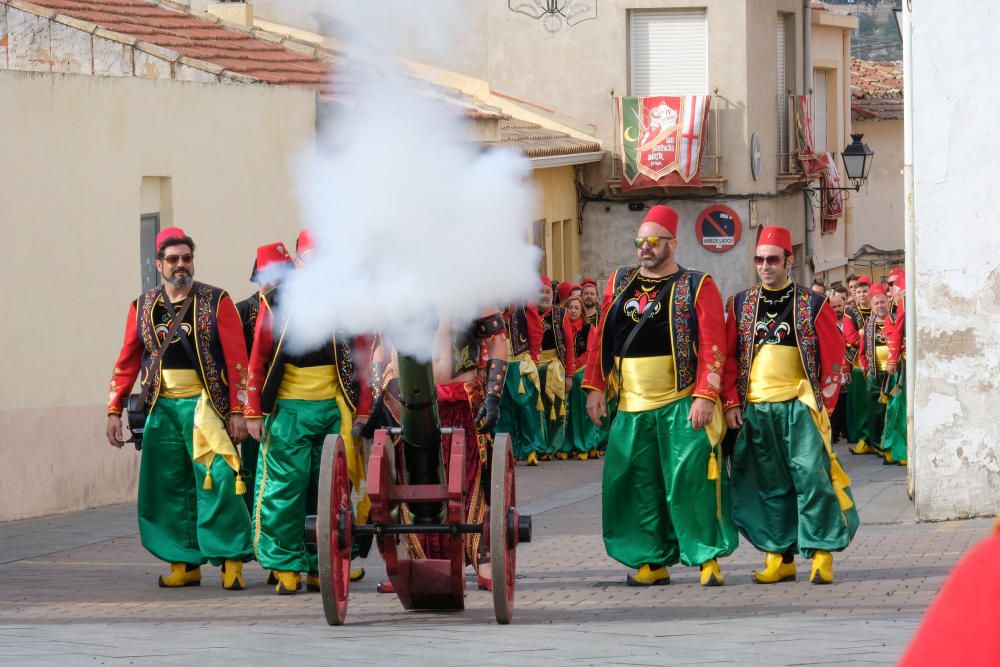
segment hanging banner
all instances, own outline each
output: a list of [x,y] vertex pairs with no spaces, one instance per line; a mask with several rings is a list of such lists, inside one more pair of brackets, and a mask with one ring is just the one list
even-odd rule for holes
[[623,170],[621,185],[622,192],[651,187],[701,187],[701,181],[699,172],[710,103],[710,95],[689,96],[623,97],[617,99],[617,108],[620,154]]
[[816,155],[812,120],[810,96],[806,95],[798,95],[795,110],[795,115],[798,152],[798,157],[806,177],[812,177],[822,174],[827,168],[829,160],[826,155]]
[[822,192],[826,190],[823,198],[821,231],[825,233],[836,231],[837,220],[844,215],[844,195],[843,191],[836,189],[844,186],[833,155],[827,152],[825,156],[827,163],[826,168],[820,176]]

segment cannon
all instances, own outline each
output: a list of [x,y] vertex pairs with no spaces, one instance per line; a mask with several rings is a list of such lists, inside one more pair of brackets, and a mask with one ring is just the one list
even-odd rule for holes
[[[496,434],[491,461],[490,510],[482,524],[465,524],[464,474],[468,443],[463,429],[441,428],[431,364],[401,354],[398,359],[400,427],[375,430],[367,471],[371,509],[368,524],[356,525],[353,519],[346,447],[341,437],[326,445],[322,455],[317,515],[307,519],[306,535],[317,543],[323,612],[330,626],[345,623],[349,594],[352,545],[356,537],[373,536],[380,546],[390,581],[404,609],[459,610],[464,609],[465,577],[464,535],[479,533],[490,546],[493,604],[497,623],[508,624],[513,616],[517,544],[531,540],[531,518],[517,512],[513,454],[509,434]],[[449,558],[412,558],[404,538],[408,534],[451,534]],[[442,436],[451,435],[451,450],[447,461],[443,460]],[[400,437],[401,447],[394,447],[393,435]]]

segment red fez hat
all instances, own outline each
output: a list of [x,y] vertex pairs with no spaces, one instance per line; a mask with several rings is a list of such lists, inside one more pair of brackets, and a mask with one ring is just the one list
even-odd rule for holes
[[559,302],[561,303],[567,299],[571,294],[574,289],[579,289],[579,286],[566,282],[564,282],[559,284],[557,292]]
[[779,247],[783,249],[788,253],[792,253],[792,248],[791,235],[788,229],[778,226],[767,226],[762,228],[760,236],[757,245],[771,245]]
[[856,286],[861,285],[865,285],[871,287],[872,284],[871,279],[866,276],[860,276],[856,281]]
[[303,229],[299,234],[296,241],[296,252],[299,253],[316,247],[310,229]]
[[164,242],[170,239],[184,239],[187,235],[180,227],[168,227],[159,232],[156,237],[156,246],[158,253],[162,248]]
[[584,278],[580,284],[581,288],[585,286],[590,285],[597,289],[597,284],[595,280],[590,278]]
[[543,286],[547,286],[551,288],[552,286],[552,280],[549,276],[542,274],[540,277],[540,281]]
[[643,220],[643,223],[650,222],[657,224],[665,228],[675,237],[678,224],[678,215],[675,210],[665,205],[656,205],[650,208]]
[[264,245],[258,247],[251,277],[251,282],[257,282],[259,272],[263,271],[271,267],[282,265],[286,265],[290,268],[294,265],[284,243],[272,243]]
[[870,293],[871,297],[875,297],[877,295],[887,295],[885,287],[880,283],[876,283],[871,286]]

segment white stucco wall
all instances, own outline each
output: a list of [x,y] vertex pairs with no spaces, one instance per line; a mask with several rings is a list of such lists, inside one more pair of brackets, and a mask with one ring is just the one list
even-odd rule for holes
[[1000,388],[1000,238],[995,227],[1000,195],[992,180],[1000,167],[1000,136],[994,132],[1000,90],[992,83],[1000,56],[1000,17],[991,4],[975,0],[947,2],[913,2],[912,73],[916,274],[907,283],[916,305],[916,356],[909,365],[915,371],[913,481],[917,514],[920,519],[943,519],[996,513],[1000,508],[1000,423],[996,418],[996,403]]

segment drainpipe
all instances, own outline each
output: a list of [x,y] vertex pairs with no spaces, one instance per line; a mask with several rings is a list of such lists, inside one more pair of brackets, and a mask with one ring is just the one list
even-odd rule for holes
[[905,333],[906,355],[912,369],[906,375],[906,393],[907,397],[906,414],[909,464],[907,468],[909,497],[913,499],[915,494],[914,475],[915,452],[918,446],[914,430],[915,381],[916,377],[915,367],[918,356],[916,329],[917,312],[915,295],[916,286],[914,181],[913,154],[913,105],[911,9],[908,1],[903,0],[902,11],[903,73],[904,101],[904,163],[903,167],[904,183],[904,255],[906,279],[905,300]]
[[[813,86],[811,47],[811,0],[803,0],[803,15],[802,19],[803,37],[803,90],[805,94],[810,94]],[[810,222],[813,218],[813,209],[809,194],[804,192],[803,196],[804,206],[804,260],[802,270],[802,283],[808,286],[811,282],[813,275],[812,265],[813,247]]]

